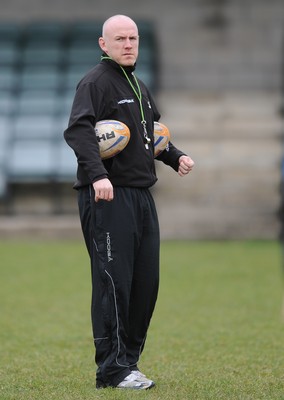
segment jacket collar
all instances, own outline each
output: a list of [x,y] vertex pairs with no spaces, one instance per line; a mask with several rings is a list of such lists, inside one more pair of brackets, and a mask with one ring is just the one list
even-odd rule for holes
[[[115,69],[122,73],[121,66],[113,60],[109,58],[106,58],[101,60],[101,63],[106,63],[110,65]],[[135,66],[129,66],[123,67],[123,68],[127,74],[131,74],[135,70],[136,66],[136,62],[134,65]],[[108,56],[105,52],[104,54],[103,52],[102,57],[108,57]]]

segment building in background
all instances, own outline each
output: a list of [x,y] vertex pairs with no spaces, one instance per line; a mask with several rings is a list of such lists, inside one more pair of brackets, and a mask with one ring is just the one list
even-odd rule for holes
[[[178,147],[188,150],[196,163],[195,171],[188,180],[168,179],[169,170],[158,165],[159,181],[154,189],[164,238],[258,238],[269,239],[277,237],[279,228],[277,213],[279,202],[280,163],[282,156],[282,120],[279,112],[282,102],[283,47],[284,7],[282,0],[251,0],[247,2],[236,0],[163,1],[151,2],[147,0],[142,3],[106,1],[92,3],[86,0],[52,1],[47,3],[42,0],[27,0],[24,4],[19,0],[12,0],[1,9],[0,25],[9,22],[23,25],[43,21],[56,22],[65,26],[75,24],[80,21],[101,22],[112,14],[121,13],[127,14],[142,24],[152,24],[157,42],[154,58],[159,72],[156,93],[157,101],[163,113],[163,121],[169,127]],[[24,186],[14,182],[12,186],[12,196],[9,200],[10,212],[18,217],[29,215],[51,215],[55,210],[65,217],[76,216],[76,200],[68,182],[67,187],[63,181],[56,185],[56,179],[51,174],[48,186],[34,186],[33,182],[25,182]],[[37,129],[41,125],[41,132],[50,128],[45,121],[28,122],[28,115],[24,112],[24,120],[17,123],[20,132],[28,127],[29,134],[37,136]],[[72,93],[72,83],[79,78],[78,69],[71,70],[71,64],[65,64]],[[0,100],[2,118],[4,108],[15,107],[15,99],[5,95],[5,100]],[[17,116],[33,98],[30,94],[27,102],[18,97],[16,110]],[[47,89],[44,101],[52,108],[55,104]],[[2,68],[0,81],[8,86],[10,77],[4,77]],[[7,130],[6,121],[4,117],[0,121],[0,130]],[[62,100],[62,106],[68,110],[70,97]],[[65,116],[57,126],[59,136],[65,121]],[[28,84],[29,77],[35,80],[37,74],[33,73],[22,79]],[[50,86],[55,79],[50,65],[49,72]],[[2,218],[7,215],[7,207],[1,204]],[[49,60],[63,54],[50,51]],[[3,161],[1,168],[2,174],[7,164]],[[42,156],[42,169],[46,157]],[[94,52],[98,46],[94,40]],[[32,147],[25,144],[29,152]]]

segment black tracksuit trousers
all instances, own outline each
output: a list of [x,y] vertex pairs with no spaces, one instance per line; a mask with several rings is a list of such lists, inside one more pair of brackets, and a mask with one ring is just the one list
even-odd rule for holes
[[137,369],[137,364],[145,342],[147,332],[157,298],[159,279],[159,225],[154,201],[148,189],[140,188],[114,187],[114,200],[109,202],[101,200],[95,204],[93,187],[91,185],[78,190],[78,203],[83,233],[91,261],[92,281],[92,300],[91,311],[93,332],[96,351],[97,375],[97,383],[114,386],[121,382],[132,370]]

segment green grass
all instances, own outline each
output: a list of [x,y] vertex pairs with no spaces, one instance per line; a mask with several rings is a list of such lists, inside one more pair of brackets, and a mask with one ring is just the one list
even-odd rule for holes
[[159,297],[140,366],[157,384],[156,388],[145,392],[120,391],[115,389],[95,390],[95,368],[90,319],[90,277],[88,256],[82,242],[7,242],[0,243],[0,279],[1,285],[0,302],[0,400],[7,400],[60,400],[107,399],[194,400],[249,399],[284,400],[284,324],[281,318],[281,307],[283,291],[280,251],[277,242],[162,242],[161,261],[161,283]]

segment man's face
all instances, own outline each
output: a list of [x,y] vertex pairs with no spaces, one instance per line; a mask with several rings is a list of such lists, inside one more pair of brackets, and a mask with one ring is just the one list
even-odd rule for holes
[[99,43],[102,50],[116,62],[122,66],[133,66],[135,63],[138,56],[138,50],[139,40],[138,31],[136,25],[131,21],[125,21],[117,20],[108,25],[105,29],[104,36],[99,39]]

